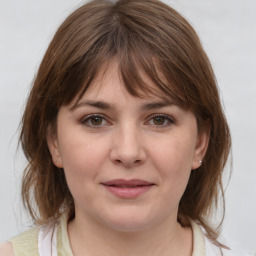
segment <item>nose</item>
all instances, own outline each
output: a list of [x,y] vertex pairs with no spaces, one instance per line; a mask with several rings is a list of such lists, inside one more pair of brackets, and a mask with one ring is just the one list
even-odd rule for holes
[[110,154],[110,158],[113,163],[115,164],[122,165],[127,168],[131,168],[137,166],[138,166],[144,163],[147,157],[146,151],[143,144],[142,137],[137,127],[132,127],[127,125],[126,127],[120,127],[113,135],[113,142]]

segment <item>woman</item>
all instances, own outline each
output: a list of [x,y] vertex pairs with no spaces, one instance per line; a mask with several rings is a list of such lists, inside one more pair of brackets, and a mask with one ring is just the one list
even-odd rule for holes
[[156,0],[123,0],[114,2],[100,0],[86,3],[67,18],[56,33],[41,64],[28,99],[23,118],[20,138],[28,164],[23,176],[22,193],[24,203],[35,223],[36,227],[14,238],[2,246],[2,252],[6,251],[7,255],[159,255],[180,255],[184,256],[209,255],[230,255],[229,251],[217,240],[219,231],[210,225],[210,217],[218,203],[220,192],[223,197],[222,177],[223,169],[227,160],[231,144],[229,130],[220,102],[215,78],[209,61],[194,30],[183,17],[170,7]]

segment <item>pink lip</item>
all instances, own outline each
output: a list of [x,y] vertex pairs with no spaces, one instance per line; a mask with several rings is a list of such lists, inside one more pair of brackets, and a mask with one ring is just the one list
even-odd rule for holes
[[151,189],[155,184],[143,180],[135,179],[129,180],[119,179],[115,179],[117,180],[112,180],[102,183],[108,191],[121,198],[130,199],[135,198]]

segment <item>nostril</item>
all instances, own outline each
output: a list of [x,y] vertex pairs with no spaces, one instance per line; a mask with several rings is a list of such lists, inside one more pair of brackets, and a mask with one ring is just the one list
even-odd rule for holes
[[119,159],[116,159],[114,162],[118,165],[123,165],[127,167],[130,167],[139,165],[143,162],[141,160],[137,160],[133,161],[129,162],[131,161],[123,161]]

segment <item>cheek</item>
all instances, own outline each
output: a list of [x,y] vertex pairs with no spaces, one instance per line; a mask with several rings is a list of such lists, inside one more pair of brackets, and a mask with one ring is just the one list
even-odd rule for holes
[[82,177],[91,177],[96,176],[100,169],[107,155],[107,143],[103,143],[99,140],[95,140],[88,138],[84,138],[81,136],[76,136],[68,137],[66,136],[64,140],[60,143],[60,154],[64,170],[66,174],[67,180],[72,180],[79,183],[79,182],[83,181]]
[[167,173],[170,173],[170,171],[176,173],[180,174],[186,171],[186,170],[190,171],[191,169],[192,164],[194,156],[194,143],[190,143],[190,141],[184,141],[177,139],[171,139],[173,140],[166,141],[158,146],[151,147],[151,150],[152,149],[150,154],[155,164],[155,165],[159,165],[159,169],[161,169]]
[[194,144],[193,140],[181,140],[178,138],[171,139],[173,140],[166,141],[157,147],[154,147],[151,152],[152,160],[161,177],[162,184],[164,184],[163,188],[165,191],[167,196],[175,197],[179,200],[183,193],[187,185],[189,177],[190,176],[194,153]]
[[102,143],[93,140],[87,139],[83,139],[79,137],[73,137],[69,139],[66,137],[61,146],[61,156],[63,163],[63,167],[69,189],[74,198],[76,203],[83,205],[85,201],[89,202],[94,199],[91,197],[96,193],[94,184],[97,182],[97,178],[102,169],[106,155],[106,144],[102,146]]

